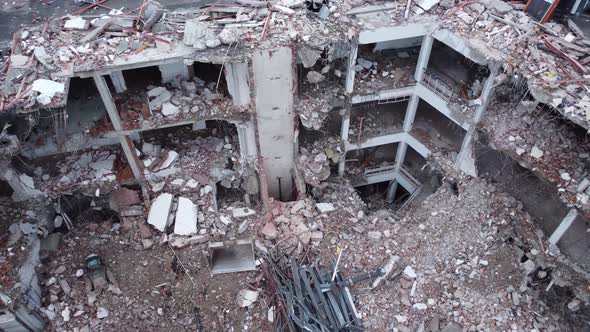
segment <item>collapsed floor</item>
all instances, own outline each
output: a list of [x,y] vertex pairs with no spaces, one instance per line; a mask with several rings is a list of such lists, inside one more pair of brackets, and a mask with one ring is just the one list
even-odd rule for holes
[[[310,199],[288,203],[274,202],[270,223],[260,213],[240,218],[231,215],[231,209],[218,215],[227,221],[227,232],[256,240],[257,250],[289,254],[303,262],[317,262],[325,266],[334,266],[336,247],[344,249],[339,269],[347,278],[376,269],[395,257],[392,277],[372,289],[373,280],[360,282],[351,286],[353,297],[365,328],[376,331],[396,329],[406,332],[424,327],[428,332],[444,328],[459,330],[464,327],[480,330],[519,330],[582,331],[590,313],[582,303],[589,294],[581,275],[563,262],[564,257],[547,254],[546,239],[519,202],[480,178],[454,183],[445,183],[427,198],[415,201],[396,214],[386,209],[369,211],[354,189],[344,183],[324,183],[324,188],[314,190],[315,202]],[[263,287],[261,271],[210,276],[206,240],[215,226],[208,226],[204,236],[165,243],[167,236],[151,229],[140,218],[131,224],[122,221],[115,214],[107,218],[91,208],[73,219],[74,227],[70,232],[61,228],[63,239],[57,247],[41,251],[41,267],[38,272],[43,289],[42,302],[52,330],[79,330],[169,329],[199,330],[199,324],[206,330],[270,330],[269,311],[278,310],[271,291]],[[94,253],[105,259],[117,280],[118,290],[103,291],[90,306],[82,271],[85,256]],[[25,237],[4,251],[5,266],[15,265],[26,256]],[[261,291],[257,302],[241,308],[238,292],[243,289]],[[19,211],[25,215],[34,215],[33,210],[23,210],[13,206],[5,211]],[[4,289],[18,286],[7,282]],[[4,228],[12,221],[3,219]]]

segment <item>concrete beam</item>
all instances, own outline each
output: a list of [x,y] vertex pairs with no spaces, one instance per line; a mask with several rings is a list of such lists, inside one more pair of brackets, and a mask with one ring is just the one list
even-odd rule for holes
[[192,129],[193,131],[197,131],[206,129],[206,120],[198,120],[200,121],[195,121],[192,125]]
[[257,153],[256,138],[254,124],[252,121],[246,121],[248,122],[238,123],[235,124],[237,128],[238,132],[238,136],[240,147],[240,151],[241,157],[245,160],[255,160],[257,157]]
[[292,170],[294,162],[294,113],[293,106],[295,74],[293,52],[290,47],[280,47],[272,49],[258,49],[254,51],[252,62],[258,132],[258,140],[261,156],[263,156],[263,169],[267,179],[269,195],[279,200],[290,200],[293,195],[293,187]]
[[161,64],[158,67],[161,73],[162,79],[162,83],[174,82],[178,76],[179,77],[184,80],[190,79],[190,75],[189,71],[188,66],[182,62],[178,63]]
[[[102,75],[95,73],[93,78],[111,121],[116,132],[121,132],[123,128],[122,129],[121,119],[105,79]],[[140,182],[142,182],[143,176],[143,169],[142,165],[139,161],[134,145],[128,136],[121,135],[120,140],[121,146],[126,157],[128,163],[136,179]]]
[[118,72],[113,72],[109,75],[116,92],[118,93],[122,93],[126,91],[127,89],[123,73],[122,71],[116,71]]
[[[350,118],[351,110],[350,103],[348,103],[347,108],[345,113],[342,117],[341,130],[341,138],[344,143],[345,141],[345,149],[347,149],[348,144],[349,132],[350,122]],[[344,175],[346,154],[339,160],[338,171],[339,176],[343,176]]]
[[411,96],[411,97],[406,109],[406,111],[403,124],[403,131],[406,132],[410,132],[413,126],[414,120],[415,120],[415,116],[417,112],[417,108],[419,103],[419,99],[420,99],[418,95],[415,94]]
[[413,149],[417,152],[423,157],[426,158],[430,156],[431,152],[428,148],[412,135],[408,133],[403,133],[405,134],[404,139],[405,142]]
[[437,24],[427,23],[414,23],[410,24],[397,26],[390,26],[378,27],[374,29],[360,31],[359,36],[359,44],[367,44],[402,39],[418,37],[426,35],[432,32],[435,28]]
[[499,66],[495,65],[490,70],[490,74],[484,84],[480,98],[481,103],[477,108],[466,132],[461,148],[457,157],[456,165],[456,169],[472,176],[477,176],[477,170],[475,166],[475,160],[473,155],[472,146],[473,140],[476,133],[477,125],[483,117],[491,99],[495,85],[495,79],[499,72]]
[[[5,180],[13,190],[12,200],[19,202],[27,200],[42,193],[39,190],[34,188],[34,183],[32,188],[28,186],[26,182],[21,180],[21,176],[17,170],[12,166],[9,160],[5,159],[0,159],[0,179]],[[30,180],[32,184],[32,179],[30,179]]]
[[421,46],[418,60],[415,73],[415,78],[417,82],[421,82],[424,71],[427,67],[430,57],[434,40],[434,38],[429,34],[423,37],[422,45]]
[[349,142],[345,142],[347,151],[360,149],[372,147],[387,144],[396,143],[402,141],[406,137],[405,133],[401,132],[399,133],[391,134],[367,139],[366,141],[360,144],[352,144]]
[[577,210],[575,209],[571,209],[554,232],[553,233],[549,239],[550,244],[556,245],[561,238],[573,223],[577,217],[578,215]]
[[387,189],[385,201],[389,203],[392,203],[394,200],[396,191],[397,191],[398,184],[396,180],[392,180],[394,181],[390,181],[389,185]]
[[239,63],[229,63],[224,66],[225,67],[224,71],[229,92],[232,97],[233,103],[236,106],[246,106],[250,104],[250,99],[249,74],[248,63],[244,62]]
[[356,104],[368,102],[392,99],[412,96],[414,94],[415,86],[407,86],[409,87],[398,88],[396,89],[382,90],[375,94],[367,95],[357,95],[353,96],[351,100],[352,104]]
[[445,44],[467,58],[479,64],[484,66],[488,64],[488,56],[494,53],[491,49],[484,51],[480,49],[484,47],[480,42],[477,48],[470,45],[468,40],[465,39],[456,35],[452,32],[448,30],[444,29],[436,29],[433,34],[434,38]]

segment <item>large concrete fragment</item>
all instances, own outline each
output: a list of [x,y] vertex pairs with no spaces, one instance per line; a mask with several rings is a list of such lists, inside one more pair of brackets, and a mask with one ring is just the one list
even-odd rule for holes
[[169,193],[163,193],[155,199],[152,203],[148,216],[148,223],[152,225],[161,232],[165,231],[166,226],[168,218],[172,205],[173,195]]
[[255,102],[258,125],[260,149],[260,154],[264,156],[263,167],[267,177],[269,195],[278,199],[289,200],[292,194],[292,172],[294,149],[293,84],[294,80],[292,48],[282,47],[270,50],[255,50],[253,57],[253,73],[256,98]]
[[180,197],[178,201],[178,206],[175,219],[174,233],[180,235],[191,235],[197,233],[197,222],[198,210],[196,205],[188,198]]

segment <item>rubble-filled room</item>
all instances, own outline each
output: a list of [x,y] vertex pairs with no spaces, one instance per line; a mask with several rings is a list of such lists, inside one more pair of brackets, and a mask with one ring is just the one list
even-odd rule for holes
[[0,6],[6,22],[0,28],[0,331],[286,331],[295,332],[360,331],[437,332],[492,331],[590,331],[590,144],[590,31],[582,5],[569,1],[543,11],[533,0],[528,4],[501,0],[377,2],[330,0],[233,0],[200,4],[187,0],[82,0],[36,4],[15,0]]
[[402,99],[391,102],[381,102],[377,101],[358,104],[352,104],[351,111],[349,129],[349,141],[353,144],[360,144],[369,139],[388,135],[398,133],[403,131],[403,126],[408,104],[408,101]]
[[388,90],[410,86],[415,84],[414,76],[416,69],[423,37],[416,37],[385,41],[377,43],[359,45],[357,58],[357,62],[354,68],[356,72],[355,79],[355,93],[363,95],[368,94],[375,93],[382,90]]
[[460,126],[439,111],[424,100],[420,100],[417,109],[411,133],[423,144],[433,150],[440,150],[450,153],[452,152],[459,153],[466,131]]
[[431,53],[427,67],[424,74],[424,82],[437,90],[441,97],[448,101],[461,104],[468,100],[477,99],[481,94],[484,83],[490,72],[488,68],[473,61],[455,50],[441,41],[435,39],[433,44]]

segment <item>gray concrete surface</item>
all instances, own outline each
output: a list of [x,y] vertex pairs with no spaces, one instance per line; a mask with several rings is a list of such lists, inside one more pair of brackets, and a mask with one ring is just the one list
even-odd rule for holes
[[259,134],[260,155],[264,156],[263,163],[268,183],[269,195],[277,199],[285,200],[291,200],[293,187],[292,182],[292,169],[294,162],[294,128],[293,99],[294,71],[292,49],[285,47],[269,50],[256,50],[253,59],[253,74],[255,89],[255,101]]

